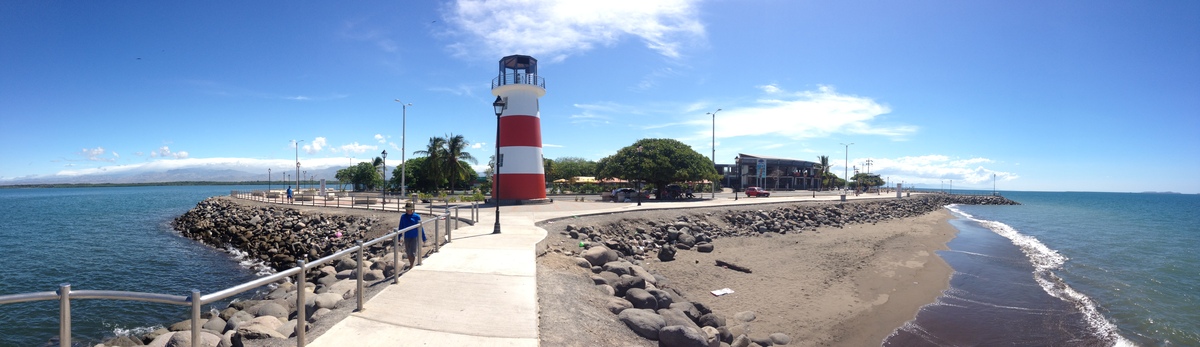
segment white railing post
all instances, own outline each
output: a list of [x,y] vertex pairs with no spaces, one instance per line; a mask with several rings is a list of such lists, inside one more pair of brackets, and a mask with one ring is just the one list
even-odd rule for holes
[[434,217],[435,227],[434,226],[435,235],[434,252],[438,252],[440,249],[439,243],[440,231],[439,216],[431,214]]
[[192,289],[190,298],[191,302],[191,347],[198,347],[202,345],[200,339],[200,331],[201,323],[200,325],[201,305],[202,307],[201,298],[201,292],[197,289]]
[[297,322],[295,334],[297,338],[297,347],[304,347],[306,343],[306,326],[307,318],[305,302],[306,303],[305,295],[306,281],[305,260],[297,260],[297,264],[299,270],[296,276],[296,283],[298,287],[296,299],[297,301]]
[[60,330],[59,334],[60,342],[60,347],[71,347],[71,321],[70,298],[71,285],[68,283],[64,283],[59,286],[58,294],[60,298]]
[[399,280],[401,265],[399,261],[401,250],[399,241],[403,236],[402,232],[397,234],[393,239],[393,255],[394,279],[393,284],[398,284]]
[[357,243],[358,250],[357,251],[357,296],[357,311],[360,312],[364,310],[364,300],[363,289],[364,285],[363,274],[363,263],[365,262],[363,246],[362,240],[358,240]]

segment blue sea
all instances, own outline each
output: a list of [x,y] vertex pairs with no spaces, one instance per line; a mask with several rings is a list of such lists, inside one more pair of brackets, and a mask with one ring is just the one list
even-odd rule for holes
[[[170,226],[172,219],[186,212],[205,198],[229,194],[231,190],[265,189],[257,186],[161,186],[153,187],[57,188],[0,189],[0,260],[0,295],[57,290],[59,284],[70,283],[74,290],[115,290],[187,295],[192,288],[209,293],[257,278],[256,269],[227,253],[179,236]],[[77,345],[93,346],[107,336],[144,332],[187,319],[190,308],[186,306],[110,300],[74,300],[71,307],[73,341]],[[57,300],[0,305],[0,346],[42,346],[58,335],[59,311]]]
[[936,302],[921,308],[915,319],[907,323],[885,341],[887,346],[1200,346],[1200,249],[1200,195],[1115,193],[1003,192],[1004,196],[1024,204],[1019,206],[950,206],[959,233],[940,254],[954,270],[949,287]]
[[[959,233],[940,254],[954,269],[949,289],[883,343],[889,346],[1098,346],[1121,345],[1160,346],[1200,346],[1200,250],[1200,195],[1085,193],[1002,192],[1021,206],[950,206]],[[259,277],[252,265],[224,252],[179,236],[169,223],[204,199],[238,190],[265,189],[257,186],[168,186],[154,187],[0,189],[0,295],[57,290],[59,283],[70,283],[74,289],[120,290],[185,295],[194,288],[206,294]],[[77,345],[94,345],[106,337],[143,331],[189,318],[187,306],[104,300],[80,300],[72,302],[73,338]],[[58,305],[56,301],[0,305],[0,346],[43,346],[58,334]]]

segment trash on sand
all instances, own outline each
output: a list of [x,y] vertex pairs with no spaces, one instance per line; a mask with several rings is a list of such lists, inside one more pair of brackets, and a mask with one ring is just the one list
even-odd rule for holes
[[735,292],[732,289],[728,288],[724,288],[722,289],[711,291],[711,293],[715,296],[720,296],[733,293]]

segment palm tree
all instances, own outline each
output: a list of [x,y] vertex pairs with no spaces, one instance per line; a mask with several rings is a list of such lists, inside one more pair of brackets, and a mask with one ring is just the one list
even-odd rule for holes
[[426,156],[427,174],[434,177],[430,177],[435,187],[444,177],[443,162],[445,161],[444,156],[446,152],[444,148],[446,144],[446,139],[441,137],[431,137],[425,150],[415,151],[414,154]]
[[829,156],[825,155],[820,155],[822,156],[818,156],[819,163],[818,170],[820,170],[820,177],[819,184],[823,183],[829,173],[830,168],[829,163]]
[[381,185],[381,190],[386,191],[386,182],[384,182],[382,180],[384,168],[383,167],[384,163],[384,159],[380,157],[375,157],[372,162],[372,164],[375,168],[375,173],[379,175],[376,180],[373,180],[373,182],[383,182],[382,187]]
[[450,134],[443,140],[445,147],[444,157],[445,165],[443,170],[449,179],[451,193],[453,193],[455,183],[457,178],[463,178],[473,171],[461,161],[473,163],[477,163],[477,160],[469,153],[463,151],[468,143],[462,135],[456,135]]

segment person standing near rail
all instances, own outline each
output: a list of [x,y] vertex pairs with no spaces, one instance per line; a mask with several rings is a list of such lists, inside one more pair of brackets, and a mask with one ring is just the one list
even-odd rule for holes
[[[407,269],[411,269],[417,262],[418,251],[420,244],[426,240],[423,228],[419,226],[403,233],[403,237],[405,252],[409,264]],[[405,204],[405,213],[401,215],[399,225],[399,230],[415,225],[421,225],[421,216],[415,213],[414,203],[410,201]]]

